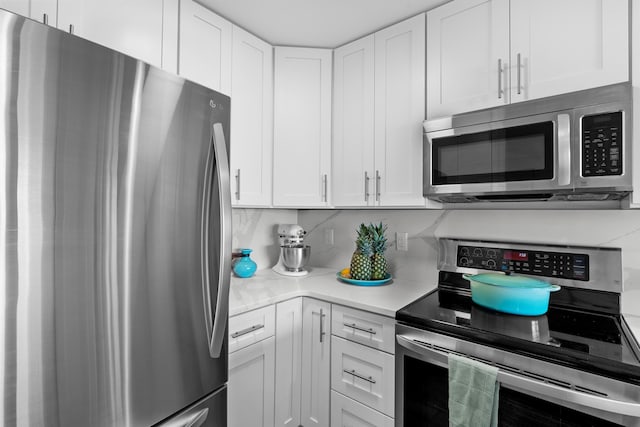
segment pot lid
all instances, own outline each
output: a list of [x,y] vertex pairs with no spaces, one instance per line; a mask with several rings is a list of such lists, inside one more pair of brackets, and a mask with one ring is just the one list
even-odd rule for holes
[[516,288],[542,288],[555,287],[548,282],[525,276],[511,275],[500,273],[483,273],[475,275],[467,274],[462,275],[465,279],[474,281],[489,285]]

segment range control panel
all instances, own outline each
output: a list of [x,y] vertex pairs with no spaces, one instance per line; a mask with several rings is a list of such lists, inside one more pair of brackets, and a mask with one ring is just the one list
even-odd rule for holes
[[457,253],[457,266],[470,268],[508,272],[585,281],[589,281],[589,258],[588,254],[551,252],[536,250],[529,250],[507,249],[491,247],[459,245]]
[[585,116],[582,119],[582,177],[621,175],[623,171],[622,164],[623,159],[622,144],[622,112],[615,112],[602,114]]

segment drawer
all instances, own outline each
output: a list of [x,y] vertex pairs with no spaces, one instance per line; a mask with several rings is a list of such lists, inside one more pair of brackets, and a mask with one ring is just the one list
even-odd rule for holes
[[357,401],[381,412],[394,418],[394,387],[395,373],[394,356],[332,335],[331,384],[331,388]]
[[275,331],[275,306],[272,305],[240,314],[229,318],[229,353],[233,352],[274,335]]
[[395,319],[363,311],[333,304],[332,307],[332,334],[374,348],[382,350],[389,353],[394,354],[395,350]]
[[394,419],[387,416],[339,393],[331,391],[331,427],[394,427]]

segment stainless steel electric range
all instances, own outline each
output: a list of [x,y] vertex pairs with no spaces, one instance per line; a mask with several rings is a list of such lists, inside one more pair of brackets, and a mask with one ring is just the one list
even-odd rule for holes
[[[439,242],[439,281],[437,289],[398,311],[396,315],[396,426],[448,426],[448,354],[453,353],[499,367],[499,426],[640,426],[640,349],[620,311],[620,295],[622,291],[622,258],[620,249],[467,241],[441,238]],[[461,277],[463,273],[478,273],[487,271],[502,271],[536,277],[561,286],[561,290],[551,294],[549,308],[546,314],[532,317],[507,314],[484,308],[472,302],[469,282]]]

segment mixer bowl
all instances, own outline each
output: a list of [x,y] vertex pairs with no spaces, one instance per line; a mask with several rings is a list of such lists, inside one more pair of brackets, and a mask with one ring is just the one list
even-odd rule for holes
[[287,270],[295,272],[301,271],[304,266],[308,262],[310,254],[310,246],[301,246],[285,246],[281,247],[282,259],[284,265]]

